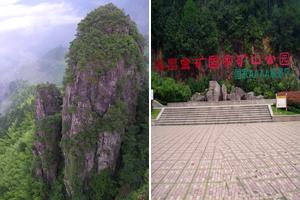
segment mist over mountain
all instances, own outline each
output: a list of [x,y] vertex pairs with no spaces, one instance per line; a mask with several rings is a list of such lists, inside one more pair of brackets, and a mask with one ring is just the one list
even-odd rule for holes
[[89,1],[79,0],[7,0],[0,2],[0,103],[0,113],[4,111],[9,104],[9,97],[8,93],[13,93],[13,91],[9,92],[9,85],[15,81],[22,80],[32,84],[46,82],[55,83],[61,86],[66,64],[64,58],[68,50],[69,43],[75,38],[76,28],[81,19],[89,12],[100,6],[111,2],[113,3],[128,13],[132,19],[136,22],[141,34],[148,35],[148,0],[103,0],[93,0]]
[[62,83],[66,65],[65,56],[67,52],[67,48],[63,46],[59,46],[50,50],[40,57],[33,60],[29,60],[25,61],[19,68],[15,68],[15,73],[11,77],[9,76],[5,78],[0,81],[0,114],[5,112],[11,104],[11,98],[14,94],[18,92],[19,88],[21,88],[26,85],[31,84],[35,84],[39,83],[44,82],[54,83],[60,86]]
[[[31,76],[37,70],[43,56],[49,51],[59,46],[68,47],[70,42],[74,39],[77,25],[84,16],[92,10],[102,5],[112,2],[129,14],[132,19],[136,22],[141,33],[148,34],[148,0],[134,0],[130,1],[126,0],[93,0],[89,1],[79,0],[72,1],[68,0],[7,0],[0,2],[0,82],[9,82],[17,78],[35,82],[36,78]],[[49,65],[46,60],[47,67]]]
[[18,80],[13,80],[15,81],[7,82],[0,82],[0,116],[7,111],[10,106],[12,102],[12,97],[26,85],[27,85],[27,83],[26,81]]
[[52,49],[50,50],[40,57],[35,60],[28,63],[24,63],[24,64],[20,70],[20,72],[16,78],[26,80],[30,83],[34,83],[33,84],[37,83],[46,82],[57,83],[55,84],[61,85],[62,83],[63,75],[65,71],[65,67],[66,65],[65,60],[65,56],[67,52],[67,48],[63,46],[59,46]]

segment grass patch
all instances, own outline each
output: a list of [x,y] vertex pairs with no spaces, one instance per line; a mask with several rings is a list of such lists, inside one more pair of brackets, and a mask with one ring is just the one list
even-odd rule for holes
[[274,115],[295,115],[300,114],[300,113],[295,112],[287,110],[289,111],[286,111],[285,108],[278,108],[276,112],[276,106],[272,105],[272,110]]
[[151,112],[151,117],[152,119],[156,119],[160,112],[160,109],[152,109]]

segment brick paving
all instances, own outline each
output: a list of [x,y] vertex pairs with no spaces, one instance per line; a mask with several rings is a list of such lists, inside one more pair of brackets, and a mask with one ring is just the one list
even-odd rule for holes
[[185,199],[189,200],[212,199],[282,199],[300,200],[300,122],[281,122],[277,123],[262,123],[244,124],[177,126],[156,126],[152,127],[152,145],[151,188],[153,200],[164,199],[172,199],[176,200]]

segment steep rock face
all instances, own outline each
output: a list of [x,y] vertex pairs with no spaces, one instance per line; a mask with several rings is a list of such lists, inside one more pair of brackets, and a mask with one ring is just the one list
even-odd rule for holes
[[121,143],[121,136],[129,124],[133,123],[137,101],[138,89],[140,85],[140,70],[143,64],[142,39],[138,33],[135,24],[120,10],[111,4],[109,4],[93,11],[79,24],[77,38],[72,42],[68,56],[68,63],[67,74],[65,78],[65,94],[63,100],[63,110],[62,114],[63,128],[62,147],[65,160],[65,175],[64,180],[68,195],[71,198],[89,190],[89,184],[92,177],[100,173],[105,169],[115,170],[118,160]]
[[61,151],[59,145],[61,137],[61,114],[62,98],[59,90],[53,85],[39,85],[37,88],[37,93],[35,103],[35,108],[36,130],[35,139],[33,147],[34,164],[34,172],[35,176],[43,179],[46,183],[51,184],[57,175],[58,169],[60,165],[61,161]]

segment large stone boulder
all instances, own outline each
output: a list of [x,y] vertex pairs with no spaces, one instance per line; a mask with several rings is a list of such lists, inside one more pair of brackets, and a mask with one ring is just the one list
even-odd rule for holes
[[259,100],[264,99],[264,96],[260,95],[256,96],[255,98]]
[[191,101],[205,101],[206,99],[205,94],[196,92],[196,93],[193,94],[191,98]]
[[62,116],[63,128],[61,145],[65,160],[64,180],[67,191],[68,199],[74,199],[76,194],[82,194],[78,199],[85,199],[85,193],[88,193],[90,189],[90,180],[94,177],[102,173],[103,170],[108,170],[114,174],[119,159],[122,136],[129,125],[133,123],[135,117],[138,93],[142,82],[141,76],[141,72],[144,68],[143,46],[144,46],[142,37],[138,32],[135,23],[121,10],[117,8],[112,4],[108,4],[93,11],[79,24],[77,37],[71,44],[68,56],[68,60],[67,75],[65,79],[65,90],[63,100],[63,109]]
[[220,86],[217,81],[209,81],[209,88],[206,94],[206,98],[208,102],[218,102],[221,98],[221,90]]
[[232,101],[239,101],[243,99],[245,94],[245,93],[241,88],[237,87],[235,87],[235,89],[234,87],[229,95],[228,94],[228,99]]
[[61,138],[61,114],[62,98],[59,90],[54,86],[56,85],[39,85],[37,88],[37,93],[35,101],[35,115],[36,127],[35,138],[32,149],[33,153],[34,165],[33,170],[36,177],[40,178],[49,185],[51,185],[55,179],[57,175],[60,166],[63,162],[61,152],[59,145]]
[[221,90],[222,96],[222,100],[226,101],[227,99],[227,88],[225,84],[223,84]]
[[249,92],[245,94],[245,100],[255,100],[256,98],[254,92]]

